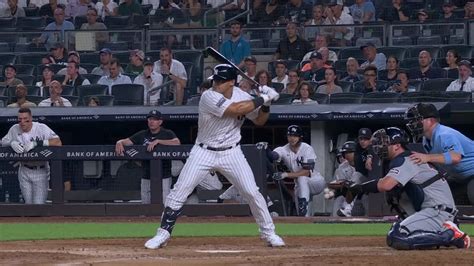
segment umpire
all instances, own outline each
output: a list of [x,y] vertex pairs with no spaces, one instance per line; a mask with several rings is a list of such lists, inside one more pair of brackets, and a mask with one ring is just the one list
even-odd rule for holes
[[407,149],[408,139],[405,132],[395,127],[377,130],[372,137],[374,152],[382,159],[390,159],[389,171],[386,176],[380,179],[353,185],[349,188],[346,199],[350,201],[352,197],[367,193],[387,192],[387,198],[392,207],[399,211],[401,221],[394,223],[387,236],[387,245],[396,249],[420,249],[433,248],[441,246],[454,246],[458,248],[470,248],[470,239],[468,235],[461,231],[453,221],[457,211],[448,183],[441,174],[427,163],[417,164],[409,158],[411,151]]
[[451,176],[454,177],[455,181],[461,183],[468,183],[468,196],[471,204],[474,204],[474,142],[470,139],[455,129],[440,124],[440,119],[439,112],[433,104],[419,103],[407,110],[406,117],[408,120],[407,126],[414,138],[418,139],[422,137],[423,145],[429,154],[412,152],[410,158],[418,164],[429,163],[439,164],[443,165]]

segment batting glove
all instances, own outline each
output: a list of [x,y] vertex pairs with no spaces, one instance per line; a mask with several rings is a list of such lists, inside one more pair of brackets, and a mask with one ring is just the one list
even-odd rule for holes
[[17,141],[12,141],[10,144],[10,145],[15,152],[18,153],[23,153],[25,150],[24,145]]
[[277,172],[273,174],[272,177],[275,181],[278,181],[283,179],[287,177],[288,177],[288,173],[284,172]]
[[28,152],[33,149],[37,146],[37,142],[36,141],[32,141],[28,143],[24,146],[24,151],[27,152]]
[[256,148],[258,149],[262,149],[266,150],[268,146],[268,142],[260,142],[256,143]]
[[262,94],[270,96],[271,100],[273,101],[277,101],[279,98],[279,93],[277,92],[272,88],[268,86],[264,85],[262,86],[260,86],[259,89],[261,93]]

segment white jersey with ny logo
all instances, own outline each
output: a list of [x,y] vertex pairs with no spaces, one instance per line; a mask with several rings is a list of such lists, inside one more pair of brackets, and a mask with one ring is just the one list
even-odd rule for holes
[[[316,159],[316,155],[312,147],[308,143],[301,142],[300,146],[297,152],[293,152],[290,148],[290,144],[286,144],[285,146],[278,147],[273,150],[278,153],[280,158],[289,169],[290,171],[295,172],[301,171],[303,168],[302,163],[307,164],[315,164]],[[319,171],[313,171],[314,173]]]
[[239,88],[234,86],[231,98],[229,99],[225,98],[223,94],[215,91],[211,88],[203,93],[200,100],[199,105],[198,133],[196,141],[196,145],[202,143],[208,146],[217,148],[228,147],[240,142],[241,138],[241,134],[240,130],[245,118],[252,120],[258,116],[258,109],[257,109],[242,117],[236,117],[224,116],[224,112],[232,103],[244,101],[253,99],[253,97]]
[[31,130],[28,132],[23,132],[18,124],[12,126],[6,136],[2,140],[2,146],[9,146],[12,141],[16,140],[25,145],[35,140],[47,140],[60,137],[46,125],[38,122],[33,122]]

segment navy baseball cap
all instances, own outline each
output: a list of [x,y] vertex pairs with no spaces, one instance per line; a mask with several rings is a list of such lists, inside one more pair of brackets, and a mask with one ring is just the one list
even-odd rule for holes
[[368,128],[361,128],[358,133],[358,138],[370,139],[372,136],[372,131]]
[[417,106],[417,107],[419,114],[424,118],[422,119],[429,118],[439,118],[440,116],[438,111],[434,105],[433,104],[419,103]]
[[376,48],[376,45],[374,43],[370,42],[367,43],[360,46],[360,50],[362,50],[366,48],[367,47],[372,47]]
[[316,59],[323,60],[323,58],[322,54],[316,51],[312,53],[311,52],[310,59]]
[[102,48],[99,53],[100,54],[101,53],[105,53],[112,54],[112,51],[108,48]]
[[153,66],[154,64],[154,63],[150,57],[146,57],[144,60],[144,66],[149,65]]
[[147,114],[147,119],[150,118],[155,118],[160,120],[162,119],[162,115],[161,112],[155,109],[155,110],[150,111],[148,115]]

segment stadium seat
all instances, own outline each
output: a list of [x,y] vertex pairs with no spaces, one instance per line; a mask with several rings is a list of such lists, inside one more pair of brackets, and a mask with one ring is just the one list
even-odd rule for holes
[[191,106],[198,106],[199,104],[200,99],[201,95],[193,95],[189,97],[188,98],[186,102],[186,105]]
[[[73,96],[75,91],[75,88],[73,86],[63,85],[63,90],[61,95],[64,96]],[[49,97],[50,95],[49,90],[49,86],[45,86],[44,88],[43,86],[43,96],[45,97]]]
[[[82,74],[81,76],[87,79],[88,79],[91,84],[97,84],[98,80],[102,77],[100,75],[92,74]],[[90,72],[89,70],[88,72]]]
[[377,48],[377,52],[385,54],[386,57],[393,55],[400,61],[405,59],[406,52],[406,48],[402,47],[395,47],[393,46],[391,47],[386,46],[384,47]]
[[151,10],[153,9],[153,5],[151,4],[142,4],[141,7],[143,15],[149,15]]
[[341,87],[343,92],[349,92],[351,91],[353,86],[353,82],[345,81],[343,81],[339,80],[338,82],[337,80],[337,85]]
[[272,82],[271,87],[275,89],[277,92],[281,92],[284,88],[284,84],[282,83],[276,82]]
[[[5,42],[0,42],[0,53],[10,53],[11,51],[11,49],[9,43]],[[4,63],[2,62],[1,62],[2,64]]]
[[0,107],[5,107],[9,104],[8,103],[9,98],[6,96],[0,96]]
[[447,87],[449,86],[454,79],[446,78],[438,78],[436,79],[432,79],[424,81],[421,87],[421,89],[420,91],[424,92],[428,91],[432,92],[433,91],[437,91],[441,92],[446,91]]
[[81,62],[80,67],[84,68],[87,72],[87,73],[91,73],[94,68],[98,66],[97,64],[83,63],[82,64]]
[[372,43],[376,45],[376,47],[378,47],[382,46],[382,42],[380,38],[376,37],[364,38],[366,37],[358,37],[356,41],[355,46],[359,47],[363,45],[368,43]]
[[193,72],[194,68],[194,64],[190,62],[182,62],[184,66],[188,77],[186,87],[195,88],[196,88],[201,84],[197,84],[195,80],[193,80],[194,74]]
[[457,79],[459,76],[459,70],[457,69],[450,69],[446,71],[447,73],[447,78]]
[[74,25],[76,30],[79,30],[81,28],[82,24],[87,23],[87,17],[85,16],[78,16],[74,17]]
[[77,96],[70,95],[66,95],[62,94],[62,97],[65,98],[70,101],[72,106],[74,107],[78,106],[79,101],[79,97]]
[[46,24],[46,20],[42,17],[37,16],[35,17],[18,17],[16,27],[24,31],[34,31],[43,30]]
[[[92,84],[90,85],[82,85],[77,87],[76,90],[76,95],[81,99],[89,95],[106,95],[108,90],[108,86],[106,85]],[[87,74],[90,75],[92,74]]]
[[443,44],[443,40],[442,40],[441,36],[437,35],[433,36],[422,36],[418,37],[417,41],[417,45],[430,45]]
[[411,37],[407,36],[402,36],[398,37],[393,37],[392,40],[392,45],[395,46],[409,46],[413,45],[413,42]]
[[[185,51],[179,51],[173,52],[173,58],[183,63],[188,62],[192,63],[193,66],[191,76],[188,72],[188,86],[194,89],[201,84],[203,80],[202,78],[202,74],[204,71],[204,59],[203,55],[201,51],[191,50],[187,50]],[[157,58],[154,59],[159,61],[159,53]],[[189,83],[189,79],[191,79],[191,83]]]
[[262,39],[252,39],[248,42],[250,42],[250,45],[252,49],[255,49],[264,48],[264,40]]
[[450,45],[454,45],[456,44],[461,45],[465,43],[465,37],[463,36],[451,36],[453,35],[449,36],[449,38],[448,42]]
[[[28,85],[27,88],[27,95],[34,96],[39,96],[40,94],[40,87]],[[15,93],[16,87],[8,87],[4,92],[4,94],[1,94],[1,90],[2,88],[5,89],[5,87],[0,87],[0,95],[2,95],[10,97],[15,97]]]
[[15,64],[16,60],[16,56],[13,54],[0,54],[0,59],[1,65],[14,64]]
[[37,105],[46,98],[43,97],[38,95],[27,95],[26,98],[27,100],[36,104]]
[[440,59],[444,59],[448,50],[453,50],[457,51],[457,52],[461,58],[466,59],[468,60],[472,58],[472,46],[468,45],[446,45],[441,48],[440,55]]
[[113,51],[127,51],[129,50],[129,46],[127,42],[123,41],[118,41],[116,42],[107,42],[102,45],[102,47],[108,48]]
[[114,104],[114,96],[110,95],[88,95],[83,97],[83,101],[82,104],[87,107],[91,97],[96,97],[99,101],[99,106],[113,106]]
[[349,58],[349,57],[353,57],[357,59],[364,59],[363,53],[362,52],[359,47],[348,47],[350,48],[345,48],[340,51],[339,54],[338,58],[341,60],[345,60]]
[[14,50],[16,53],[31,52],[45,52],[46,50],[46,49],[43,44],[27,43],[15,43]]
[[0,96],[8,96],[9,94],[9,92],[6,87],[2,86],[0,88]]
[[143,105],[144,101],[144,89],[143,85],[135,84],[119,84],[112,86],[112,93],[110,94],[114,96],[114,105]]
[[136,74],[130,73],[122,73],[122,75],[128,76],[133,83],[134,79],[138,76]]
[[6,29],[10,29],[15,28],[15,18],[13,17],[0,17],[0,29],[2,30]]
[[417,46],[411,46],[407,48],[407,54],[408,52],[407,58],[418,58],[419,54],[420,51],[424,50],[428,51],[431,55],[431,59],[435,59],[439,57],[440,48],[435,46],[423,46],[419,45]]
[[26,86],[27,88],[27,94],[31,96],[39,96],[40,94],[40,92],[41,88],[37,86]]
[[61,83],[64,81],[65,77],[65,75],[60,75],[57,74],[53,75],[53,80],[56,80],[60,82]]
[[35,75],[35,65],[29,64],[16,64],[15,66],[17,75]]
[[339,93],[331,94],[329,97],[329,103],[332,104],[353,104],[362,103],[363,93],[353,92],[348,92],[346,93]]
[[272,104],[276,105],[280,105],[291,104],[294,98],[295,97],[291,94],[280,94],[280,96],[278,100]]
[[99,65],[100,63],[100,57],[98,52],[94,52],[90,53],[82,53],[80,54],[81,60],[81,64],[92,64]]
[[104,22],[108,30],[115,30],[113,29],[120,30],[127,29],[129,26],[130,17],[128,16],[106,16]]
[[328,102],[329,95],[322,93],[314,93],[311,97],[311,99],[316,101],[320,104],[327,104]]
[[407,69],[415,68],[419,67],[419,62],[417,57],[415,58],[405,58],[405,59],[400,61],[399,66],[400,68]]
[[39,14],[39,9],[41,8],[37,7],[23,7],[25,14],[26,17],[37,17]]
[[129,51],[121,51],[119,52],[113,52],[113,57],[117,58],[123,67],[123,69],[126,69],[127,64],[128,66],[130,53]]
[[29,86],[34,85],[36,77],[32,75],[25,75],[19,74],[15,76],[17,77],[15,78],[21,79],[24,84],[25,85]]
[[466,103],[472,102],[472,92],[460,91],[449,91],[445,93],[448,97],[449,98],[449,102],[453,102]]
[[18,55],[16,63],[19,64],[26,64],[37,65],[41,64],[41,60],[49,54],[45,52],[41,53],[27,53]]
[[399,101],[400,96],[398,93],[390,92],[372,92],[370,93],[364,94],[362,101],[362,103],[395,103]]
[[422,84],[423,82],[419,80],[416,80],[410,79],[408,83],[410,85],[414,87],[415,87],[415,88],[418,93],[421,89]]

